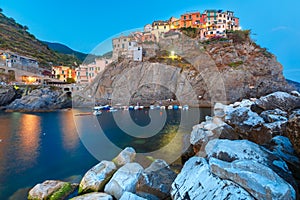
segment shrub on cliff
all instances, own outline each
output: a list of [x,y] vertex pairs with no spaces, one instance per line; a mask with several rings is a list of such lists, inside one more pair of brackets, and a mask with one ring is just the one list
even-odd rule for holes
[[227,35],[228,39],[234,40],[232,41],[235,43],[242,43],[246,42],[251,41],[250,34],[251,34],[251,30],[237,30],[235,31],[227,31]]

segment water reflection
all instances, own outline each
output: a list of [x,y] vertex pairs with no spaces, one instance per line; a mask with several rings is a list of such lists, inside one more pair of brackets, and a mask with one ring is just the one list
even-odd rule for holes
[[61,115],[60,117],[61,125],[62,123],[61,129],[63,140],[63,144],[65,149],[69,151],[71,151],[75,150],[78,146],[79,142],[79,138],[75,126],[71,126],[69,125],[74,123],[73,114],[72,112],[65,112],[65,115]]
[[40,142],[41,128],[41,120],[39,116],[30,114],[23,114],[22,118],[20,118],[20,125],[21,129],[19,133],[19,142],[18,140],[19,151],[16,156],[16,159],[24,161],[23,162],[22,169],[32,166],[36,161],[38,154],[38,150]]

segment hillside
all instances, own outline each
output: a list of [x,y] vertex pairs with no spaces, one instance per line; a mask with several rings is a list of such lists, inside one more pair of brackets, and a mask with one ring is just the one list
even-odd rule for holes
[[21,55],[26,56],[32,57],[38,60],[40,64],[40,67],[49,67],[51,62],[55,65],[62,65],[71,66],[75,64],[73,62],[80,63],[79,59],[75,57],[55,52],[48,47],[48,46],[44,44],[40,41],[33,35],[28,32],[28,27],[22,25],[18,23],[12,18],[7,18],[4,14],[0,12],[0,50],[9,50],[17,53]]
[[50,49],[59,53],[65,54],[77,57],[79,60],[84,61],[85,59],[88,55],[89,54],[82,53],[74,50],[63,44],[58,43],[54,43],[45,41],[42,41],[42,43],[46,44]]

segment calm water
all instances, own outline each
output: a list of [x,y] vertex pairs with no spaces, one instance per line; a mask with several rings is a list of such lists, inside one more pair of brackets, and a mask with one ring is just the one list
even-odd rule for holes
[[[116,154],[118,150],[127,146],[132,146],[140,153],[153,152],[165,146],[172,152],[175,145],[169,147],[165,145],[171,144],[175,134],[179,129],[186,134],[190,133],[192,126],[196,124],[195,120],[187,120],[198,118],[198,121],[202,120],[206,115],[210,115],[210,109],[201,109],[199,119],[199,113],[192,110],[187,112],[173,111],[167,111],[164,113],[156,110],[149,118],[149,111],[119,111],[115,113],[103,113],[100,117],[88,116],[74,116],[75,113],[82,112],[77,110],[48,113],[36,113],[32,114],[22,113],[0,113],[0,199],[22,199],[30,187],[45,180],[56,179],[70,181],[79,181],[82,175],[89,169],[103,159],[109,159]],[[158,134],[151,137],[146,136],[136,137],[125,133],[130,131],[130,127],[135,127],[130,124],[131,120],[140,127],[145,127],[150,124],[154,116],[155,119],[164,118],[167,120]],[[126,126],[128,123],[129,131],[119,127]],[[121,119],[121,125],[116,122],[116,119]],[[183,124],[182,128],[179,128],[179,124]],[[77,133],[76,125],[79,131]]]

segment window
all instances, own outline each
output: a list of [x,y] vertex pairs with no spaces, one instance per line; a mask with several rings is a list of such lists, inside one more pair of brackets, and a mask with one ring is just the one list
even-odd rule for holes
[[223,20],[223,23],[226,23],[226,20]]
[[198,16],[200,15],[196,15],[196,18],[200,17]]
[[128,40],[124,39],[124,43],[125,42]]
[[186,20],[186,16],[184,16],[184,20]]
[[123,50],[125,47],[125,45],[123,43],[122,46]]
[[164,26],[164,29],[166,29],[166,26]]
[[219,17],[222,17],[221,13],[220,15],[219,13]]
[[210,34],[213,34],[213,32],[210,32]]
[[219,18],[218,22],[222,22],[221,18],[220,20]]
[[129,46],[131,46],[131,42],[129,42]]
[[189,19],[192,19],[192,15],[189,15]]

